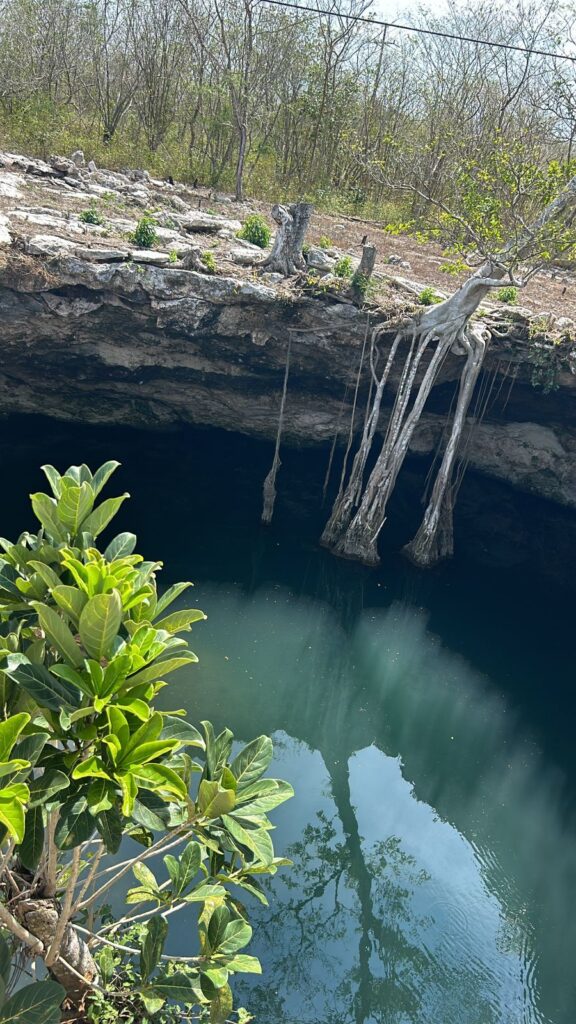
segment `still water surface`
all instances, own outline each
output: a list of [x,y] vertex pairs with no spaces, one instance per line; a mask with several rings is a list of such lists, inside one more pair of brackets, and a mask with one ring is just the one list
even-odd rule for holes
[[[18,481],[15,495],[6,498],[2,534],[17,533],[27,492],[42,486],[35,467],[49,459],[63,469],[70,461],[98,462],[119,452],[125,464],[119,490],[127,486],[136,496],[119,527],[136,529],[146,557],[164,556],[166,581],[196,579],[194,602],[209,614],[192,636],[201,663],[173,677],[169,705],[187,707],[193,720],[208,718],[245,741],[264,731],[275,741],[274,774],[291,781],[297,796],[274,813],[276,849],[296,862],[269,883],[270,907],[250,906],[256,938],[250,951],[261,957],[265,974],[235,988],[262,1024],[572,1024],[576,1018],[576,822],[574,800],[572,615],[570,601],[538,579],[453,565],[430,574],[418,573],[393,556],[375,572],[334,561],[315,547],[316,525],[295,524],[289,494],[271,531],[256,526],[261,472],[258,453],[240,465],[230,446],[210,452],[201,434],[195,455],[170,438],[156,439],[143,458],[143,440],[86,430],[72,439],[67,429],[49,426],[20,449],[4,450],[3,465]],[[173,924],[172,948],[188,953],[193,921],[182,918]],[[233,493],[222,486],[222,477],[234,482]]]

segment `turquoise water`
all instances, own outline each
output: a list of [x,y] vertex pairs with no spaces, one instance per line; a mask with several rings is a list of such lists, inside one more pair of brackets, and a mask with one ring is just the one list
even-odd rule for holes
[[[256,933],[252,949],[263,961],[264,975],[236,987],[261,1024],[572,1024],[576,1017],[576,844],[574,731],[573,600],[537,575],[456,564],[422,575],[390,553],[379,570],[370,571],[332,559],[316,547],[317,514],[305,510],[310,476],[287,469],[291,489],[280,494],[278,522],[268,531],[256,524],[260,487],[268,451],[200,434],[187,439],[77,430],[45,424],[12,447],[3,446],[3,468],[17,483],[4,499],[2,534],[13,535],[23,524],[27,493],[41,486],[36,466],[48,459],[64,469],[67,462],[119,456],[126,464],[117,489],[129,488],[136,496],[120,527],[134,528],[146,557],[164,557],[166,581],[195,579],[194,601],[209,617],[194,630],[192,643],[201,663],[173,677],[169,705],[187,707],[193,720],[210,718],[218,728],[228,724],[242,742],[262,732],[273,735],[276,751],[273,773],[293,783],[296,797],[274,813],[276,848],[295,861],[269,884],[270,907],[249,906]],[[182,917],[173,925],[172,948],[189,953],[193,921]]]

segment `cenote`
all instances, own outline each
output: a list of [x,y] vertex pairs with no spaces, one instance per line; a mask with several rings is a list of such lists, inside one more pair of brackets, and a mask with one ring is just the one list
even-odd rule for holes
[[[192,633],[200,664],[175,676],[169,703],[187,708],[193,721],[209,718],[217,728],[228,725],[242,742],[267,732],[275,742],[274,774],[291,781],[297,795],[274,813],[276,848],[295,862],[267,884],[271,907],[250,906],[256,936],[250,950],[262,959],[264,975],[235,986],[240,999],[264,1024],[569,1024],[575,1019],[576,869],[575,768],[573,746],[573,599],[563,580],[544,574],[518,553],[532,536],[536,550],[558,547],[558,533],[547,538],[541,505],[500,490],[493,505],[516,519],[516,537],[497,532],[487,513],[472,552],[468,519],[482,489],[472,476],[467,482],[456,533],[462,554],[451,564],[429,572],[416,571],[394,552],[409,531],[410,473],[393,510],[381,567],[372,571],[333,558],[316,545],[323,516],[319,501],[326,453],[286,452],[279,482],[278,512],[270,529],[259,525],[262,480],[269,466],[271,446],[216,432],[193,430],[162,434],[74,426],[33,418],[5,421],[0,436],[3,478],[2,534],[11,537],[28,525],[28,493],[42,486],[38,466],[48,460],[62,469],[73,462],[123,461],[116,482],[133,495],[117,526],[135,530],[144,556],[163,559],[166,584],[182,578],[196,581],[195,603],[209,615]],[[192,922],[182,915],[172,933],[172,951],[186,953]]]

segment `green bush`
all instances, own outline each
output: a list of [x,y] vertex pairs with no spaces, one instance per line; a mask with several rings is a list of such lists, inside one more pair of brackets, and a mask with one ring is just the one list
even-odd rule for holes
[[178,252],[175,250],[171,250],[169,254],[169,262],[172,264],[177,263],[179,258]]
[[96,225],[104,225],[104,218],[100,212],[93,206],[82,211],[79,216],[80,221],[87,224]]
[[248,217],[244,223],[242,229],[237,233],[237,237],[247,241],[261,248],[265,248],[269,245],[272,234],[270,227],[264,218],[259,214],[253,214]]
[[326,236],[322,236],[318,242],[318,247],[324,250],[328,249],[333,247],[333,243],[331,239]]
[[333,272],[335,276],[342,278],[348,278],[352,276],[353,270],[353,266],[351,256],[345,255],[336,262]]
[[[129,495],[98,499],[118,463],[111,460],[94,473],[85,465],[71,467],[62,476],[52,465],[43,467],[51,493],[33,493],[30,499],[40,530],[22,533],[15,543],[2,539],[0,566],[0,825],[6,841],[0,871],[3,935],[9,935],[11,950],[0,936],[0,1003],[12,955],[22,971],[39,955],[50,965],[61,953],[64,927],[76,934],[74,944],[67,939],[66,956],[85,973],[88,1000],[96,999],[86,1015],[94,1024],[172,1022],[188,1019],[225,1021],[234,1010],[228,979],[237,972],[261,973],[258,959],[241,952],[253,936],[242,901],[249,895],[267,903],[258,880],[287,862],[275,857],[267,813],[292,795],[292,787],[278,779],[263,778],[273,754],[271,739],[262,735],[232,756],[233,734],[225,728],[218,736],[207,720],[198,729],[179,711],[158,710],[154,701],[169,674],[197,661],[182,635],[206,616],[196,608],[171,607],[191,584],[179,582],[159,592],[156,578],[162,563],[135,554],[136,536],[123,531],[99,551],[98,540]],[[0,1018],[39,1024],[59,1024],[63,989],[43,980],[17,993],[0,1010]],[[35,883],[26,890],[29,903],[58,910],[40,949],[31,951],[22,940],[22,927],[6,897],[15,874]],[[194,958],[165,955],[172,910],[199,908]],[[131,873],[135,879],[124,900],[139,923],[109,908],[112,887]],[[84,995],[59,974],[77,1018]],[[116,856],[124,839],[130,839],[121,864]],[[95,993],[89,979],[98,973],[102,984]]]
[[497,292],[496,297],[500,302],[507,304],[516,304],[518,299],[518,289],[513,286],[507,286],[502,288]]
[[130,237],[130,241],[142,248],[151,248],[157,240],[156,223],[153,217],[149,214],[145,214],[138,222],[135,230]]
[[213,274],[217,273],[217,266],[215,258],[212,252],[206,251],[201,255],[200,259],[205,268],[208,273]]
[[432,287],[428,286],[421,291],[418,297],[418,301],[421,305],[430,306],[439,303],[443,301],[442,297],[438,295]]

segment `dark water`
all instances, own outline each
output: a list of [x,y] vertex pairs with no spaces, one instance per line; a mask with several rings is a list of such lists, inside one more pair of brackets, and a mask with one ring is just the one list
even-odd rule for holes
[[[4,486],[1,533],[10,536],[31,523],[26,510],[27,493],[41,487],[38,464],[123,459],[117,486],[135,495],[119,526],[135,529],[145,556],[164,558],[166,580],[195,579],[194,600],[209,616],[192,637],[201,664],[173,679],[170,706],[186,705],[194,721],[208,716],[218,728],[228,724],[242,741],[262,732],[273,734],[276,750],[274,773],[295,785],[296,798],[276,811],[275,845],[296,864],[269,884],[271,908],[249,907],[265,975],[236,988],[261,1024],[568,1024],[576,1020],[576,846],[574,729],[573,596],[522,566],[504,569],[466,560],[427,574],[416,572],[390,551],[381,569],[370,571],[334,560],[315,546],[320,517],[313,511],[321,462],[302,453],[286,459],[277,523],[268,531],[257,526],[261,484],[270,447],[201,432],[156,436],[60,426],[38,420],[13,422],[0,433]],[[174,947],[188,953],[193,921],[182,918],[172,926]],[[410,513],[400,499],[389,537],[401,537]]]

